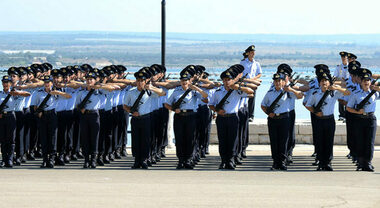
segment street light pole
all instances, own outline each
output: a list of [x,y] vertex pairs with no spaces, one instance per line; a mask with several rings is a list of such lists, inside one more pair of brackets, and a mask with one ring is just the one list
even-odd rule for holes
[[165,55],[166,37],[166,19],[165,4],[166,4],[165,0],[162,0],[161,5],[161,65],[164,66],[165,66]]

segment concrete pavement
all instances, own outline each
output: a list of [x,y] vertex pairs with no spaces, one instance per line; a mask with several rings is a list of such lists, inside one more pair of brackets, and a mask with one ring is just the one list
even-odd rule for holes
[[93,170],[87,169],[81,169],[82,161],[72,163],[66,166],[50,170],[38,168],[41,161],[34,161],[12,169],[0,169],[0,207],[362,207],[380,207],[380,147],[376,148],[375,156],[373,163],[376,169],[374,173],[355,171],[355,167],[345,156],[348,152],[345,146],[334,146],[333,172],[315,172],[316,167],[311,166],[313,147],[309,145],[297,145],[294,151],[294,164],[290,166],[288,172],[268,171],[272,163],[270,156],[270,147],[266,145],[250,145],[248,153],[248,158],[243,161],[243,165],[238,167],[236,171],[218,170],[219,159],[216,145],[210,148],[211,154],[205,159],[193,170],[175,170],[176,163],[175,150],[170,148],[167,157],[149,170],[131,170],[132,160],[131,156],[117,161],[110,165]]

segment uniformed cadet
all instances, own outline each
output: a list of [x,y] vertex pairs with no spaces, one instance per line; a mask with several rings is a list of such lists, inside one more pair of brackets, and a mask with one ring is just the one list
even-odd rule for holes
[[[17,107],[18,102],[15,102],[14,97],[19,96],[30,96],[30,92],[23,91],[11,90],[12,82],[12,78],[9,76],[3,76],[2,81],[3,90],[0,93],[0,102],[1,106],[0,113],[0,139],[2,159],[1,164],[0,162],[0,167],[13,168],[13,158],[15,147],[16,120],[16,117],[14,111]],[[8,101],[5,100],[8,96],[9,95]]]
[[[350,76],[349,78],[345,79],[346,88],[351,92],[351,94],[342,98],[338,100],[346,106],[347,106],[347,103],[351,96],[357,92],[361,90],[360,84],[361,80],[359,76],[360,73],[359,73],[361,65],[358,61],[349,62],[348,69]],[[345,114],[346,118],[345,123],[346,121],[346,129],[347,145],[350,152],[348,153],[347,158],[352,160],[355,164],[357,161],[357,157],[355,151],[355,147],[356,147],[355,143],[356,139],[353,135],[353,129],[355,129],[355,126],[353,126],[354,121],[352,120],[356,119],[356,117],[351,115],[353,114],[346,110]]]
[[[298,99],[302,98],[303,94],[300,92],[295,90],[289,86],[285,86],[285,75],[281,73],[277,73],[273,75],[274,84],[275,88],[267,92],[262,101],[261,106],[262,110],[268,115],[268,128],[270,140],[273,163],[272,170],[287,170],[286,162],[287,156],[287,144],[289,136],[289,129],[290,119],[289,115],[290,107],[290,97],[295,97]],[[277,103],[274,103],[277,98],[279,98]],[[274,108],[270,109],[271,105]]]
[[[192,76],[188,70],[182,70],[185,72],[180,74],[181,86],[175,89],[165,104],[166,108],[175,112],[174,119],[174,129],[176,149],[176,153],[179,160],[177,167],[177,169],[193,169],[193,164],[191,160],[193,155],[194,149],[196,122],[196,110],[198,107],[198,99],[207,99],[207,93],[190,83]],[[176,102],[182,97],[187,90],[191,90],[183,99],[179,104],[178,108],[174,108],[177,106],[171,106]],[[191,69],[191,66],[188,66],[187,69]]]
[[[19,166],[23,162],[25,162],[24,156],[25,152],[24,145],[24,139],[25,115],[23,110],[25,103],[25,97],[21,96],[16,96],[13,98],[15,103],[16,125],[15,150],[16,154],[14,160],[15,165]],[[16,87],[22,84],[21,77],[22,74],[23,76],[26,72],[22,69],[20,70],[14,67],[10,67],[8,71],[8,75],[11,76],[12,80],[12,87]]]
[[57,116],[56,109],[58,102],[58,96],[66,98],[71,98],[71,95],[60,91],[55,90],[53,87],[53,79],[51,75],[47,75],[43,77],[44,85],[44,89],[39,90],[35,95],[32,102],[34,103],[36,113],[38,114],[38,129],[39,137],[41,140],[43,158],[43,162],[40,168],[53,168],[55,162],[57,138]]
[[[332,81],[331,74],[323,73],[318,76],[319,89],[314,91],[311,95],[307,102],[306,107],[310,112],[316,115],[315,119],[315,123],[313,128],[316,128],[315,133],[315,142],[317,156],[316,156],[319,162],[317,170],[332,171],[331,162],[333,155],[333,149],[335,129],[334,109],[337,99],[345,95],[349,95],[350,91],[337,85],[332,85]],[[324,93],[328,93],[326,97],[324,97]],[[321,102],[322,104],[319,108],[318,104]]]
[[132,142],[132,154],[135,159],[134,165],[130,168],[135,169],[139,168],[148,169],[148,165],[147,161],[149,158],[150,148],[152,147],[150,139],[152,139],[151,134],[152,133],[151,122],[152,113],[154,109],[152,105],[153,98],[156,98],[160,96],[164,96],[166,93],[161,89],[155,87],[147,80],[152,76],[148,73],[149,67],[144,67],[134,74],[136,81],[136,87],[131,89],[126,95],[124,103],[124,109],[128,112],[132,114],[131,124]]
[[[127,92],[129,91],[130,87],[131,86],[126,87],[122,86],[125,87],[121,89],[121,94],[119,98],[119,103],[118,105],[120,110],[120,114],[122,122],[122,128],[120,134],[121,138],[120,143],[121,148],[120,152],[121,156],[127,156],[128,152],[127,154],[127,131],[129,124],[129,113],[124,111],[123,106],[124,99]],[[126,78],[126,74],[125,73],[127,70],[126,66],[120,65],[115,66],[119,69],[118,78],[120,79],[122,79]]]
[[[247,78],[251,78],[258,79],[261,77],[262,71],[260,63],[255,60],[254,59],[256,53],[255,51],[255,47],[256,46],[252,45],[247,48],[243,54],[243,58],[244,57],[240,63],[240,64],[244,66],[244,70],[243,75],[248,74]],[[255,96],[251,98],[250,98],[248,102],[248,112],[249,122],[252,122],[254,117],[255,97]]]
[[[355,144],[356,146],[356,152],[358,159],[359,164],[356,170],[368,171],[373,172],[374,168],[371,162],[373,157],[374,149],[374,145],[376,133],[377,123],[376,117],[374,113],[376,109],[376,100],[380,99],[380,95],[378,91],[380,90],[378,86],[371,86],[371,80],[372,74],[370,70],[366,69],[360,69],[361,83],[360,81],[361,90],[353,94],[350,98],[347,105],[347,110],[352,113],[352,116],[356,118],[353,120],[355,128],[354,127],[353,134],[357,139]],[[368,95],[371,95],[367,101],[362,108],[358,106]]]
[[[342,57],[341,58],[342,63],[338,65],[337,66],[334,73],[334,78],[335,76],[338,80],[342,80],[342,81],[349,78],[350,76],[349,72],[348,71],[348,56],[347,58],[348,53],[344,51],[342,51],[338,54]],[[343,102],[339,101],[339,120],[345,120],[345,106]]]
[[[219,143],[219,153],[221,157],[221,163],[218,169],[235,169],[234,159],[237,157],[238,152],[237,152],[239,125],[238,113],[240,102],[240,98],[243,97],[253,96],[254,91],[240,83],[238,84],[236,83],[239,77],[234,77],[230,71],[226,70],[220,76],[223,82],[223,87],[222,87],[214,92],[209,103],[210,109],[218,113],[216,120],[218,137]],[[232,91],[222,105],[222,107],[220,103],[226,95],[231,89]],[[216,108],[220,106],[222,108]]]
[[[114,87],[102,84],[97,82],[97,73],[90,71],[86,76],[86,90],[77,98],[78,102],[77,106],[79,109],[81,114],[80,117],[80,135],[82,150],[85,159],[84,163],[83,168],[96,168],[96,163],[98,152],[99,137],[100,123],[99,111],[100,105],[100,100],[102,96],[99,89],[110,90],[114,90]],[[84,99],[87,98],[87,100]]]

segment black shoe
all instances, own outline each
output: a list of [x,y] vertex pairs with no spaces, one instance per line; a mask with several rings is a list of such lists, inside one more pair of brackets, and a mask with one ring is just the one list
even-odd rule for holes
[[147,162],[141,162],[141,164],[140,164],[142,169],[148,169],[148,165]]
[[209,153],[209,149],[207,148],[205,152],[206,156],[207,155],[211,154]]
[[141,167],[139,162],[135,161],[133,167],[132,165],[131,169],[137,169]]
[[249,118],[249,122],[253,122],[253,118]]
[[310,156],[312,157],[316,157],[317,153],[315,152]]
[[64,160],[64,162],[67,163],[65,164],[70,163],[70,159],[69,155],[65,155]]
[[5,162],[4,167],[7,168],[13,168],[13,164],[12,161],[9,160]]
[[27,159],[27,160],[34,161],[35,160],[34,153],[32,152],[30,153],[29,153],[26,155]]
[[320,165],[319,164],[319,162],[316,158],[314,163],[311,164],[314,166]]
[[103,160],[104,164],[110,164],[110,161],[108,155],[105,155],[103,158]]
[[287,169],[286,162],[282,162],[279,166],[279,170],[285,170],[286,172]]
[[116,151],[115,154],[115,159],[122,159],[119,151]]
[[192,166],[191,162],[188,162],[184,163],[184,168],[187,169],[194,169],[193,164]]
[[374,169],[372,165],[369,165],[362,167],[362,171],[374,172]]
[[125,157],[128,155],[126,147],[123,147],[121,154],[124,158]]
[[201,155],[201,158],[206,158],[206,155],[205,150],[202,150],[201,153],[200,157]]
[[324,166],[324,170],[327,171],[333,171],[333,169],[331,165],[332,164],[328,164]]
[[95,169],[96,167],[96,161],[91,161],[90,166],[90,168]]
[[74,155],[71,155],[71,160],[73,161],[77,161],[78,159],[77,155],[76,154],[72,154]]
[[114,161],[115,159],[115,157],[113,153],[110,153],[109,155],[109,159],[110,161]]
[[165,158],[166,156],[165,152],[165,148],[164,147],[161,151],[161,158]]
[[21,166],[21,158],[20,157],[16,158],[16,159],[14,163],[15,166]]
[[90,166],[90,162],[89,161],[85,161],[83,167],[85,169],[89,168]]
[[56,158],[55,165],[62,166],[66,165],[65,164],[64,159],[64,155],[60,155],[60,156]]
[[157,163],[155,157],[152,157],[151,159],[151,163],[154,164],[156,164]]
[[54,161],[53,160],[49,160],[46,165],[46,168],[54,168]]
[[219,164],[219,169],[225,169],[225,163],[223,162],[221,162],[220,166]]
[[348,154],[346,157],[349,159],[353,158],[352,157],[351,154]]
[[233,162],[228,162],[230,163],[226,163],[225,168],[226,169],[231,170],[235,170],[235,167]]
[[146,163],[150,168],[152,166],[152,162],[148,159],[146,162]]
[[289,164],[293,163],[293,159],[292,155],[288,155],[287,160],[287,164]]
[[36,152],[35,150],[34,157],[37,158],[42,158],[42,151],[41,150],[37,150]]
[[84,157],[81,151],[80,150],[77,154],[77,156],[79,159],[83,159]]
[[5,167],[5,163],[6,162],[2,161],[0,163],[0,168],[1,168]]
[[161,160],[160,154],[157,154],[155,157],[156,162],[160,162]]
[[325,169],[321,166],[323,165],[318,165],[318,169],[317,167],[316,171],[321,171]]
[[47,162],[44,161],[41,165],[40,168],[47,168]]
[[241,153],[241,157],[243,158],[247,158],[246,151],[247,150],[243,150]]
[[21,163],[26,163],[26,159],[27,161],[26,156],[27,155],[23,155],[21,158]]
[[235,160],[235,164],[238,165],[242,165],[242,163],[239,158],[240,157],[235,157],[234,160]]
[[176,170],[177,169],[184,169],[184,163],[180,162],[177,164]]
[[101,156],[100,155],[97,159],[97,164],[100,166],[104,166],[104,164],[103,160]]

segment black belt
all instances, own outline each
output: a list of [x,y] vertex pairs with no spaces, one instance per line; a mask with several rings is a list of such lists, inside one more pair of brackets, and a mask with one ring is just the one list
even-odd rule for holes
[[85,109],[84,114],[93,114],[98,113],[98,110],[86,110]]
[[55,109],[50,110],[44,111],[43,110],[43,114],[48,114],[55,113]]
[[180,110],[180,113],[183,113],[194,112],[194,110],[183,109],[185,110]]
[[226,114],[222,115],[218,114],[218,116],[225,117],[230,117],[237,116],[237,114],[235,113],[229,113],[231,114]]
[[372,118],[374,116],[374,112],[368,112],[370,113],[356,114],[352,114],[355,116],[359,118]]
[[176,113],[176,115],[185,116],[193,114],[195,114],[194,110],[180,110],[180,113]]
[[317,119],[322,119],[322,120],[334,118],[334,117],[333,113],[332,115],[324,116],[318,117],[320,116],[316,116]]
[[140,119],[146,118],[150,116],[151,114],[152,113],[148,113],[140,116],[133,116],[133,118]]
[[12,115],[14,114],[14,111],[4,111],[1,113],[3,116]]
[[283,112],[285,113],[275,114],[274,118],[273,116],[272,119],[280,119],[284,118],[289,117],[289,113],[287,112]]

